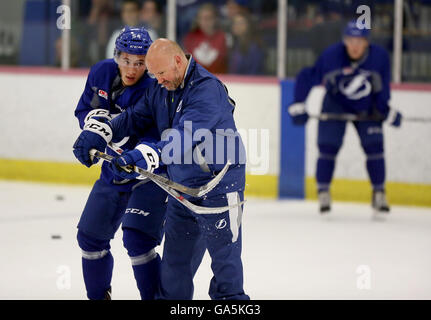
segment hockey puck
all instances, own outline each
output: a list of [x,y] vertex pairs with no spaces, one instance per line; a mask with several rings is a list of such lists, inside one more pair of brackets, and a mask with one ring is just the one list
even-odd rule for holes
[[51,235],[51,239],[61,239],[62,238],[61,235],[57,234],[53,234],[55,235]]
[[64,200],[64,196],[62,195],[56,195],[55,200],[59,201],[63,201]]

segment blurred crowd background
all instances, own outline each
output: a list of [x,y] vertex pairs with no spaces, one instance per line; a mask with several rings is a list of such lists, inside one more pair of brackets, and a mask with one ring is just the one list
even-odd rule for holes
[[[212,73],[269,76],[275,76],[277,68],[277,0],[177,0],[176,40]],[[302,67],[313,64],[318,55],[328,46],[340,40],[343,28],[347,21],[358,17],[356,10],[359,5],[368,5],[371,10],[371,41],[384,46],[391,54],[393,50],[394,0],[322,0],[288,0],[288,15],[286,73],[288,77],[294,76]],[[167,36],[167,0],[71,0],[71,68],[86,68],[100,60],[113,57],[114,40],[124,25],[147,27],[153,39]],[[59,15],[56,10],[62,3],[58,0],[16,0],[0,2],[0,65],[59,66],[62,48],[61,31],[55,26]],[[402,82],[431,82],[431,0],[403,0]]]

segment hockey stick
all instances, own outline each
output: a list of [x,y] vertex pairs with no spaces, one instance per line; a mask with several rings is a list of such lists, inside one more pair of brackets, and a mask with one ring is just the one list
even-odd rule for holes
[[[192,203],[186,199],[181,195],[172,187],[170,185],[175,185],[180,186],[187,189],[196,190],[196,189],[186,187],[176,183],[166,178],[149,172],[138,167],[134,167],[135,172],[140,173],[142,171],[146,173],[151,174],[152,178],[148,175],[146,176],[151,180],[182,204],[189,209],[194,212],[198,214],[218,214],[224,212],[242,205],[246,201],[243,201],[235,205],[230,206],[218,207],[204,207],[196,205]],[[112,161],[113,157],[106,154],[100,152],[94,149],[90,150],[90,155],[100,158],[109,162]],[[228,163],[222,171],[227,168],[229,163]],[[168,181],[168,183],[162,182],[164,181]],[[222,173],[221,171],[217,177]],[[215,177],[214,179],[209,182],[214,181]]]
[[[134,166],[126,169],[126,171],[133,171],[142,175],[143,176],[148,178],[155,182],[157,181],[162,183],[171,188],[191,196],[196,197],[201,197],[211,191],[222,179],[229,168],[230,162],[228,161],[222,170],[210,181],[206,184],[198,188],[193,188],[182,185],[172,181],[164,177],[150,172],[141,168]],[[90,156],[96,157],[110,162],[112,161],[114,157],[104,153],[100,152],[95,149],[90,149]]]
[[219,214],[242,205],[245,201],[245,200],[235,205],[228,206],[222,207],[205,207],[196,205],[192,203],[179,194],[177,191],[161,183],[153,180],[154,184],[155,183],[182,204],[187,208],[194,212],[194,213],[201,214]]
[[431,122],[431,118],[429,117],[404,117],[403,116],[402,121],[417,122],[422,122],[426,123],[427,122]]
[[322,113],[318,115],[312,115],[314,114],[309,115],[310,118],[317,119],[323,121],[328,121],[332,120],[339,121],[380,121],[384,120],[382,118],[372,117],[366,117],[360,116],[353,114],[343,113],[345,114],[329,113]]
[[[384,121],[384,118],[380,117],[365,117],[352,114],[344,113],[346,114],[326,113],[322,113],[318,115],[309,115],[310,118],[317,119],[323,121],[335,120],[336,121]],[[431,122],[431,118],[423,117],[406,117],[402,116],[402,121],[415,122]]]

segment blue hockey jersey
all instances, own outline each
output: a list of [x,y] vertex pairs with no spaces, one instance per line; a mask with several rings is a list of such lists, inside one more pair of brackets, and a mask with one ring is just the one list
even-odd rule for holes
[[128,135],[133,134],[141,136],[148,126],[155,122],[159,133],[163,139],[156,144],[159,150],[162,150],[162,160],[167,166],[169,177],[174,181],[190,187],[198,187],[208,182],[216,173],[222,169],[229,158],[232,164],[222,181],[206,196],[218,195],[243,190],[245,186],[245,151],[242,140],[237,131],[233,116],[235,103],[229,96],[226,88],[223,83],[197,63],[190,55],[186,74],[182,84],[174,91],[169,91],[159,85],[155,82],[150,85],[145,94],[135,106],[127,110],[112,121],[114,139],[118,139]]
[[[111,116],[114,118],[126,110],[137,102],[141,98],[145,91],[155,80],[149,77],[147,73],[133,86],[123,86],[116,62],[112,59],[107,59],[97,63],[91,68],[88,76],[83,94],[82,94],[75,111],[75,116],[79,119],[79,124],[82,130],[84,124],[84,120],[88,113],[94,109],[104,109],[109,110]],[[134,148],[141,140],[148,141],[159,141],[160,139],[156,129],[149,126],[140,138],[133,135],[124,138],[116,143],[111,143],[105,152],[114,156],[118,156],[122,150],[129,150]],[[101,179],[120,191],[130,191],[133,186],[141,180],[125,180],[120,177],[114,175],[107,167],[107,163],[102,163]]]
[[366,113],[371,114],[376,111],[385,117],[389,111],[390,87],[390,61],[389,56],[385,49],[377,45],[370,44],[366,53],[359,61],[351,61],[347,53],[344,43],[340,42],[327,48],[321,55],[313,67],[309,67],[305,68],[297,75],[294,96],[294,102],[304,102],[313,86],[323,84],[326,89],[324,103],[335,103],[342,107],[346,112],[357,113]]

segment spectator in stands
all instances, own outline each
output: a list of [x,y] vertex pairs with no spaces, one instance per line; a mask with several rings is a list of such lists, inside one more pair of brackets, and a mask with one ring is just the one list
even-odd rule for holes
[[[113,15],[113,0],[92,0],[92,4],[89,15],[87,21],[88,26],[86,31],[89,39],[94,39],[88,42],[88,46],[90,62],[93,63],[101,59],[104,55],[104,49],[107,42],[109,38],[109,27],[110,21]],[[96,33],[93,35],[92,33]]]
[[225,4],[226,0],[176,0],[177,10],[177,14],[180,19],[177,19],[176,23],[177,33],[179,39],[183,39],[186,34],[190,31],[197,15],[197,13],[201,5],[205,3],[210,2],[217,7],[219,7]]
[[[123,0],[121,7],[121,14],[122,26],[118,29],[113,32],[110,38],[106,47],[106,58],[113,58],[116,38],[117,38],[124,26],[135,27],[140,27],[140,14],[141,6],[139,0]],[[151,38],[153,36],[150,32]]]
[[[81,48],[78,43],[75,37],[72,36],[70,40],[70,67],[73,68],[83,67],[84,66],[80,64],[81,62]],[[62,38],[58,37],[55,42],[55,65],[56,67],[60,67],[61,65],[63,49]]]
[[227,54],[226,35],[218,26],[218,13],[216,7],[211,3],[205,3],[199,8],[195,23],[190,32],[185,37],[183,42],[185,50],[192,54],[195,60],[207,69],[210,73],[225,73],[227,70]]
[[338,41],[340,36],[340,30],[342,30],[347,23],[343,17],[346,13],[343,3],[333,2],[324,2],[320,4],[320,8],[315,19],[316,21],[314,26],[310,30],[310,41],[311,47],[316,58],[330,45]]
[[162,12],[162,8],[160,2],[153,0],[145,0],[142,5],[141,13],[140,15],[142,26],[149,32],[151,37],[153,41],[160,37],[165,37],[166,33],[165,27],[166,23],[163,17]]
[[241,13],[245,14],[250,13],[249,9],[246,5],[248,4],[249,0],[227,0],[223,11],[224,15],[222,22],[223,29],[227,32],[229,32],[232,28],[233,21],[233,17],[238,14]]
[[260,41],[255,30],[254,29],[249,15],[245,13],[238,13],[232,17],[232,28],[231,32],[233,37],[233,45],[229,55],[229,73],[240,74],[263,74],[263,69],[264,53],[261,46]]

